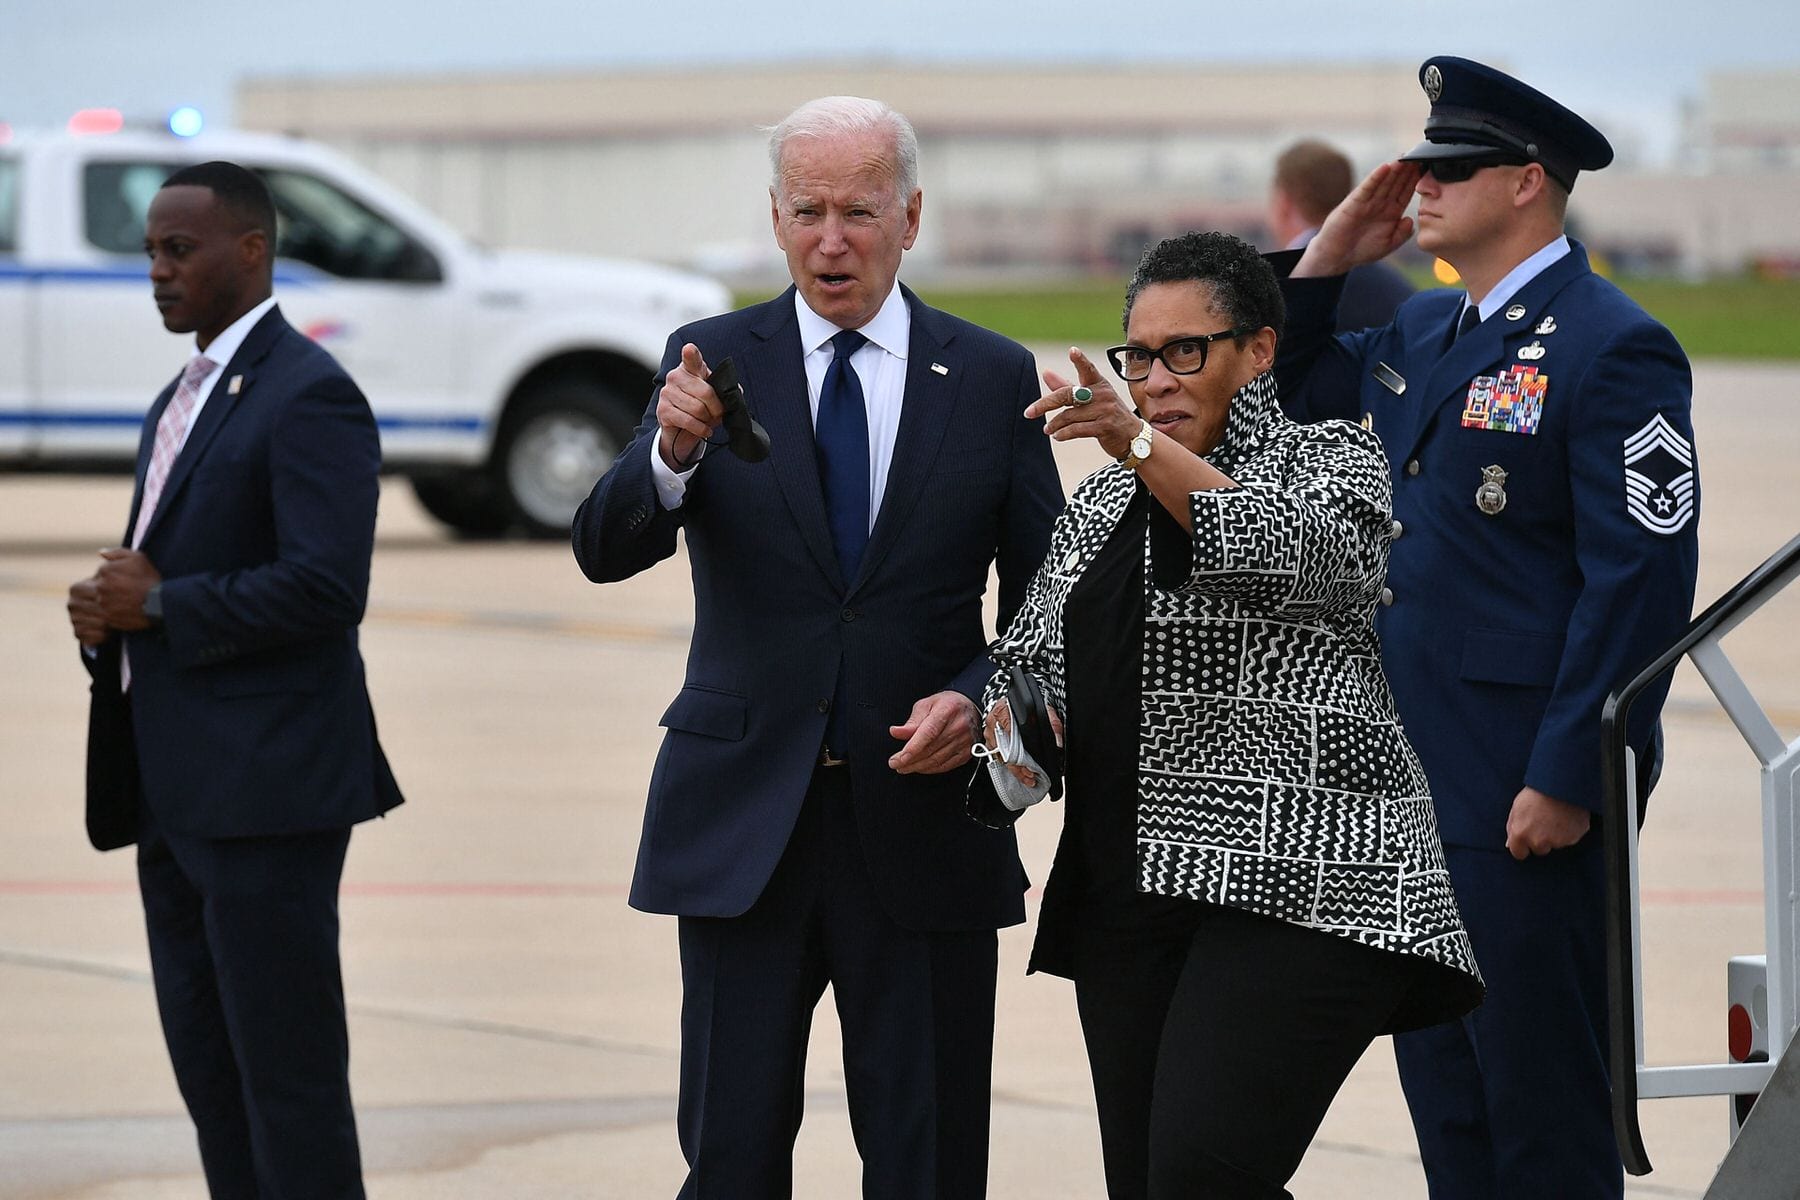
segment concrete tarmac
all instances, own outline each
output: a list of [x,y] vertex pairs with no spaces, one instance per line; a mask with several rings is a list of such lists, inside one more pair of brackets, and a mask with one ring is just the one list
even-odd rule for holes
[[[343,942],[357,1103],[373,1200],[636,1200],[673,1196],[684,1173],[674,1131],[679,990],[673,919],[637,914],[625,904],[660,711],[680,686],[691,608],[686,570],[678,559],[622,585],[588,585],[561,543],[459,543],[433,525],[398,479],[385,487],[364,649],[383,741],[410,802],[354,834],[342,892]],[[130,853],[94,854],[81,833],[86,683],[62,609],[63,592],[121,532],[130,493],[125,479],[0,478],[0,901],[0,1196],[8,1200],[185,1200],[204,1196],[193,1139],[159,1036]],[[1691,668],[1682,666],[1666,716],[1671,756],[1644,841],[1647,1046],[1654,1061],[1714,1061],[1725,1054],[1725,958],[1763,949],[1757,765]],[[1023,973],[1031,926],[1002,932],[990,1195],[1001,1200],[1103,1196],[1091,1090],[1069,984]],[[1703,483],[1701,607],[1800,530],[1796,369],[1700,364],[1695,405]],[[1425,1185],[1385,1039],[1354,1070],[1291,1187],[1300,1198],[1423,1197]],[[808,1070],[808,1115],[795,1152],[797,1196],[817,1200],[856,1197],[860,1170],[846,1115],[835,1019],[822,1003]],[[1627,1188],[1636,1197],[1699,1197],[1728,1144],[1725,1099],[1645,1102],[1644,1134],[1657,1171]],[[1787,595],[1729,638],[1726,647],[1787,738],[1800,731],[1800,595]],[[1046,806],[1019,825],[1027,868],[1043,879],[1061,816]],[[1099,460],[1080,450],[1061,456],[1070,483]]]

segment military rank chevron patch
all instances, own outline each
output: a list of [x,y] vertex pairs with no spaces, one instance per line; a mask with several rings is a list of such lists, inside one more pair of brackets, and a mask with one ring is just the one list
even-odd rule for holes
[[1642,428],[1623,442],[1625,474],[1625,501],[1628,514],[1652,533],[1671,535],[1680,531],[1693,518],[1695,483],[1693,446],[1659,412]]

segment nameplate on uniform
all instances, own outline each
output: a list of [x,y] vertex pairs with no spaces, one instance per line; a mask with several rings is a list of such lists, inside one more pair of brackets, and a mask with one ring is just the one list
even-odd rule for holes
[[1461,427],[1531,435],[1537,432],[1547,391],[1548,377],[1527,365],[1518,364],[1499,374],[1478,376],[1470,384],[1461,418]]
[[1403,395],[1406,389],[1406,382],[1402,376],[1390,366],[1384,362],[1378,362],[1372,373],[1375,379],[1395,395]]

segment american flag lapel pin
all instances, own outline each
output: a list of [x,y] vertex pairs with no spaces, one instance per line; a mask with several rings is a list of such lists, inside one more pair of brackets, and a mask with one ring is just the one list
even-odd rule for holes
[[939,363],[935,362],[931,364],[931,370],[940,375],[947,376],[949,372],[947,367]]

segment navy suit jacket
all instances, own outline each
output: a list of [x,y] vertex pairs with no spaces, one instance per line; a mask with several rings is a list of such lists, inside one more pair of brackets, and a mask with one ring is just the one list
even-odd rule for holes
[[[163,624],[123,636],[132,663],[129,704],[120,694],[120,634],[84,660],[93,675],[87,800],[90,839],[102,850],[134,842],[140,801],[170,833],[215,838],[300,833],[347,827],[394,807],[402,798],[378,742],[356,634],[366,603],[377,504],[380,452],[377,428],[364,396],[328,353],[290,327],[277,308],[255,325],[216,383],[169,475],[140,547],[162,574]],[[151,406],[144,425],[127,536],[135,523],[157,424],[175,391],[172,382]]]
[[885,493],[856,579],[842,579],[827,525],[792,289],[773,301],[690,325],[672,335],[655,386],[679,363],[682,344],[693,341],[711,365],[732,357],[749,407],[771,435],[770,458],[749,465],[720,447],[708,448],[679,508],[666,511],[656,499],[649,460],[657,434],[655,394],[633,441],[576,513],[572,542],[582,570],[595,582],[622,580],[675,553],[678,530],[685,530],[695,598],[695,623],[684,685],[660,720],[667,730],[652,777],[630,903],[643,910],[694,916],[738,916],[758,899],[788,841],[814,772],[841,668],[852,788],[862,846],[883,905],[898,922],[918,930],[989,929],[1022,921],[1024,877],[1012,832],[980,828],[964,812],[965,769],[937,775],[897,775],[886,762],[902,745],[888,734],[922,697],[952,688],[976,699],[995,668],[987,655],[981,606],[991,567],[998,567],[1000,627],[1014,614],[1044,553],[1063,496],[1046,436],[1022,411],[1040,394],[1032,357],[1016,343],[924,305],[908,291],[911,331],[902,413]]
[[1414,287],[1401,272],[1386,262],[1377,262],[1354,267],[1346,274],[1337,310],[1336,329],[1340,332],[1353,332],[1384,325],[1393,319],[1400,305],[1415,293]]
[[[1427,771],[1446,843],[1501,848],[1513,797],[1525,785],[1597,812],[1601,806],[1600,714],[1605,697],[1678,637],[1690,617],[1697,568],[1698,474],[1693,454],[1690,369],[1675,338],[1617,288],[1591,271],[1581,245],[1526,285],[1504,309],[1452,343],[1462,292],[1434,290],[1409,299],[1390,324],[1359,334],[1331,334],[1337,279],[1285,279],[1288,318],[1276,365],[1283,403],[1297,420],[1364,419],[1382,439],[1392,474],[1396,523],[1387,599],[1376,614],[1383,662],[1402,719]],[[1517,369],[1545,380],[1535,432],[1510,431],[1480,419],[1479,389]],[[1633,707],[1629,740],[1643,763],[1649,760],[1667,679]],[[1504,470],[1505,508],[1485,513],[1476,500],[1487,467]],[[1280,273],[1296,256],[1270,256]]]

